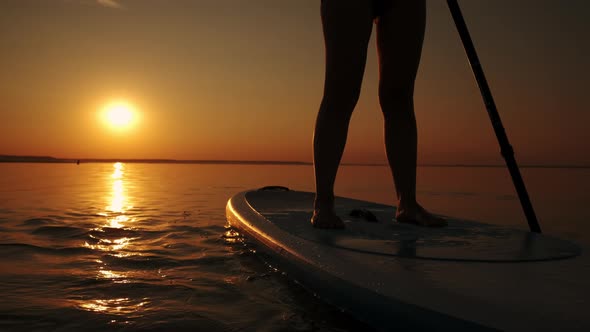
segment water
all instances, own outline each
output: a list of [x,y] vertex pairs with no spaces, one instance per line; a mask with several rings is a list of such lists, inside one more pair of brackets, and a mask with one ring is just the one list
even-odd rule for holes
[[[313,191],[313,175],[311,166],[158,164],[98,164],[0,164],[0,330],[111,330],[298,331],[352,331],[367,328],[348,316],[316,299],[276,270],[264,264],[226,225],[224,210],[227,199],[238,191],[274,184],[284,185],[299,190]],[[527,228],[506,170],[501,168],[460,168],[426,167],[419,169],[418,196],[425,206],[438,213],[520,228]],[[544,232],[590,245],[589,204],[590,169],[524,169],[523,173]],[[336,191],[340,195],[391,204],[394,196],[393,185],[387,168],[376,166],[344,166],[340,170]]]

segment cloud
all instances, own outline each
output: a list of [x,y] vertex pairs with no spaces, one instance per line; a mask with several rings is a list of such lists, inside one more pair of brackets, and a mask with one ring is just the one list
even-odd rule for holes
[[103,6],[116,9],[120,9],[124,7],[117,1],[119,0],[97,0],[98,3]]

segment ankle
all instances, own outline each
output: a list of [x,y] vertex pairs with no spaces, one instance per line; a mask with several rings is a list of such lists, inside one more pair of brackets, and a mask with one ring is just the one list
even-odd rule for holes
[[397,201],[399,202],[397,207],[399,211],[413,211],[417,210],[419,205],[415,199],[401,199]]
[[321,211],[334,211],[334,196],[322,196],[316,195],[314,202],[314,210],[318,212]]

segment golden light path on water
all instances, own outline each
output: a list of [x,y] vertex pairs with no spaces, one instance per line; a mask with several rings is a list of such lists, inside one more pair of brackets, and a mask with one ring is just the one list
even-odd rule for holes
[[[126,191],[125,164],[117,162],[112,165],[114,169],[108,178],[112,190],[107,198],[107,205],[100,215],[105,217],[106,223],[100,227],[94,229],[90,237],[97,241],[95,245],[85,242],[84,246],[91,249],[102,251],[106,254],[121,258],[133,255],[138,255],[138,253],[130,253],[126,250],[136,238],[124,236],[119,237],[114,236],[119,230],[123,231],[130,228],[135,220],[127,212],[133,208]],[[84,310],[100,313],[123,316],[127,318],[134,316],[142,316],[137,312],[151,302],[148,297],[134,299],[127,297],[117,297],[114,298],[87,299],[79,302],[78,307]],[[95,262],[99,265],[96,278],[103,280],[107,279],[115,283],[131,283],[129,273],[125,271],[113,271],[108,264],[97,258]],[[111,323],[129,323],[125,319],[120,322],[112,319]]]
[[[99,234],[104,233],[110,230],[122,230],[129,226],[133,223],[133,219],[126,212],[133,208],[125,192],[124,171],[124,163],[117,162],[113,164],[114,171],[109,178],[111,182],[111,195],[107,198],[108,204],[102,214],[106,219],[106,225],[95,229]],[[84,243],[87,248],[102,250],[118,257],[122,257],[131,255],[122,252],[131,242],[133,238],[126,237],[114,238],[98,238],[91,234],[91,237],[98,240],[98,243],[94,245],[88,243]]]

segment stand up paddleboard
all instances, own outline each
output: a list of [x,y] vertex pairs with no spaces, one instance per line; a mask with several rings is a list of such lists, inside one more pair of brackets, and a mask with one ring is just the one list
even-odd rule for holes
[[227,203],[226,214],[229,223],[241,233],[274,265],[321,298],[380,330],[408,329],[451,330],[480,330],[539,331],[590,330],[589,300],[590,288],[590,261],[576,244],[549,236],[464,220],[448,218],[449,226],[442,228],[427,228],[394,222],[395,207],[370,202],[338,197],[335,202],[337,214],[345,220],[346,230],[325,230],[313,228],[310,223],[314,193],[294,191],[281,187],[268,187],[235,194]]

